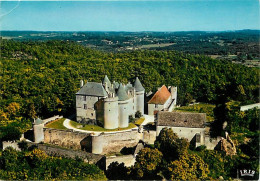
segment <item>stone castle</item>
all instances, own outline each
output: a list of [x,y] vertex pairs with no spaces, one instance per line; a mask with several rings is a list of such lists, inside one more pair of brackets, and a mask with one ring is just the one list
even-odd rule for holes
[[76,118],[77,122],[87,124],[96,124],[108,129],[124,128],[129,126],[129,116],[134,116],[138,110],[143,116],[144,112],[144,98],[145,90],[137,76],[133,86],[131,83],[125,85],[121,83],[115,82],[111,83],[106,74],[102,83],[92,82],[87,82],[84,86],[81,80],[81,88],[76,94]]
[[[88,82],[84,85],[83,81],[81,81],[81,88],[76,94],[76,118],[77,122],[87,124],[96,124],[105,128],[108,129],[125,128],[129,126],[129,116],[135,117],[135,113],[139,111],[142,116],[144,114],[145,100],[145,90],[137,76],[133,85],[129,82],[127,85],[120,83],[114,81],[112,84],[106,75],[102,83],[92,82]],[[177,96],[177,87],[169,87],[168,89],[164,86],[159,88],[157,92],[148,103],[148,113],[152,115],[161,110],[172,111],[176,104]]]

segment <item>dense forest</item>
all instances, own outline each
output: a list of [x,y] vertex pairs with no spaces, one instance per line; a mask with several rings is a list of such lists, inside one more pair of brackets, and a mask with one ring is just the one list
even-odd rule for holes
[[40,42],[28,42],[2,41],[1,44],[1,93],[0,104],[2,108],[7,107],[10,103],[15,102],[22,108],[19,110],[28,115],[29,107],[34,107],[38,116],[47,117],[58,112],[69,114],[74,111],[75,103],[75,94],[79,88],[79,83],[82,78],[85,81],[96,81],[100,83],[106,73],[111,80],[123,82],[133,81],[137,75],[143,84],[147,92],[155,90],[163,84],[168,85],[174,85],[178,87],[178,104],[184,105],[195,99],[202,102],[216,103],[221,95],[232,99],[247,102],[258,102],[259,72],[258,68],[248,68],[241,65],[237,65],[220,60],[215,60],[204,56],[184,54],[172,51],[135,51],[124,53],[105,53],[87,48],[72,42],[56,41]]
[[17,151],[11,148],[8,148],[1,152],[0,153],[0,178],[6,180],[49,180],[53,179],[60,180],[106,180],[106,177],[103,171],[98,168],[97,166],[85,163],[81,159],[77,158],[75,160],[66,158],[49,156],[44,152],[42,150],[24,145],[22,151]]
[[[148,179],[162,177],[169,179],[192,179],[196,178],[205,179],[217,178],[222,175],[225,179],[235,176],[236,172],[230,168],[241,168],[245,166],[258,170],[258,144],[259,110],[244,112],[239,112],[239,106],[252,103],[259,102],[259,69],[231,63],[224,60],[217,60],[201,55],[194,55],[173,51],[140,50],[118,53],[106,52],[90,49],[70,41],[46,41],[42,42],[26,41],[1,40],[0,77],[0,139],[5,140],[15,139],[23,132],[31,127],[31,121],[38,116],[44,118],[57,114],[70,115],[75,113],[75,93],[79,90],[80,80],[101,82],[105,74],[109,79],[126,83],[134,80],[138,76],[147,92],[154,91],[163,84],[178,86],[178,97],[177,104],[186,105],[195,101],[209,103],[217,105],[214,110],[215,124],[212,135],[220,135],[225,131],[229,132],[237,145],[238,155],[232,158],[228,157],[223,158],[222,153],[204,150],[191,150],[185,140],[176,137],[175,133],[165,131],[156,141],[154,147],[148,147],[138,155],[136,165],[132,168],[126,168],[122,165],[112,165],[106,174],[109,179],[117,179],[117,175],[109,174],[120,167],[123,171],[121,176],[134,179]],[[21,170],[11,167],[19,162],[23,163],[28,169],[31,165],[28,159],[34,158],[33,154],[39,153],[29,152],[17,153],[11,149],[0,153],[0,161],[7,163],[10,155],[15,157],[17,161],[10,162],[9,169],[11,174]],[[164,145],[169,145],[176,150],[176,155],[169,155]],[[60,161],[44,156],[43,163],[53,164]],[[0,176],[5,179],[15,178],[0,169]],[[75,178],[69,177],[63,177],[61,172],[57,177],[48,176],[48,178],[63,178],[74,179],[81,178],[82,174]],[[199,169],[191,171],[183,168],[188,164]],[[221,129],[224,121],[229,122],[226,130]],[[44,168],[40,166],[38,171],[42,174]],[[163,135],[170,135],[168,139],[162,139]],[[148,158],[152,160],[143,164]],[[31,175],[28,179],[37,178]],[[43,179],[40,174],[37,179]],[[177,174],[182,171],[184,175]],[[216,169],[222,171],[217,173]]]

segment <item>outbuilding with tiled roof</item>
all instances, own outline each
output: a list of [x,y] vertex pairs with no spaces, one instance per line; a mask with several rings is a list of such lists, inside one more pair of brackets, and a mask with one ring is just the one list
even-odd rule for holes
[[157,113],[159,111],[172,111],[176,103],[177,95],[177,88],[175,87],[170,87],[168,88],[172,91],[170,92],[168,89],[164,84],[162,87],[157,90],[157,91],[148,102],[148,113],[149,115],[153,115]]
[[157,135],[159,135],[160,131],[164,128],[171,128],[180,138],[184,138],[188,139],[188,141],[194,142],[197,144],[202,145],[204,144],[205,136],[205,129],[206,115],[205,113],[201,113],[181,112],[171,112],[161,111],[157,113],[157,117],[156,130]]

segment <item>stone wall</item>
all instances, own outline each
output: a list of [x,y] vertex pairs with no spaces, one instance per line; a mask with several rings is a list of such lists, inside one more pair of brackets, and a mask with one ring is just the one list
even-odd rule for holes
[[46,154],[56,156],[61,156],[69,158],[73,158],[73,159],[77,157],[83,159],[85,163],[86,162],[90,164],[95,164],[101,160],[105,156],[90,153],[83,151],[79,151],[62,148],[56,147],[51,146],[42,144],[38,144],[38,148],[46,152]]
[[154,142],[156,139],[156,131],[150,131],[152,130],[146,131],[146,129],[143,133],[143,141],[148,144],[154,144]]
[[91,146],[91,139],[90,134],[86,133],[79,132],[75,132],[72,130],[61,130],[48,128],[44,128],[44,143],[46,143],[61,146],[67,148],[75,149],[79,150],[83,149],[88,150],[90,150]]
[[107,133],[99,136],[102,136],[103,151],[102,154],[106,154],[112,152],[120,152],[121,149],[125,147],[133,147],[137,145],[140,139],[142,139],[142,133],[138,133],[138,130],[133,130],[129,131],[113,133]]
[[163,110],[164,110],[164,109],[165,105],[164,107],[165,103],[164,105],[159,104],[158,103],[156,108],[155,105],[155,104],[148,104],[148,115],[154,115],[156,110],[156,112]]
[[18,142],[14,141],[4,141],[2,142],[3,150],[7,148],[7,147],[11,147],[18,151],[22,151],[21,150],[18,145]]
[[221,137],[213,138],[211,138],[211,137],[207,135],[206,137],[205,135],[205,146],[206,146],[208,150],[214,150],[217,145],[221,139]]
[[156,128],[157,134],[158,136],[160,132],[163,128],[168,127],[166,128],[171,128],[173,131],[174,132],[181,138],[182,137],[186,138],[190,141],[192,140],[197,133],[201,135],[201,144],[204,144],[205,132],[205,128],[195,128],[179,127],[173,127],[161,126],[157,126]]
[[125,166],[129,167],[134,165],[135,161],[135,159],[134,155],[124,155],[120,156],[114,156],[106,157],[106,170],[110,164],[114,162],[118,162],[120,165],[120,163],[124,163]]
[[44,128],[44,143],[46,143],[63,147],[78,150],[85,150],[89,152],[101,154],[105,154],[113,152],[120,152],[122,148],[127,147],[133,147],[138,144],[139,140],[143,138],[143,133],[138,133],[137,129],[121,132],[114,132],[102,134],[98,136],[92,136],[88,133],[77,132],[72,130],[61,130],[48,128]]
[[[91,119],[95,120],[96,118],[96,112],[94,108],[95,103],[99,100],[99,98],[94,96],[76,95],[76,103],[77,121],[80,122],[85,122],[81,119]],[[85,110],[84,105],[86,105],[86,109]]]

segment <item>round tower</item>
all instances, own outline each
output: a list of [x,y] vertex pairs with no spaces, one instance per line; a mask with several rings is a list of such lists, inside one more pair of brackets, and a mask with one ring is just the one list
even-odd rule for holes
[[92,147],[91,152],[95,154],[101,154],[103,151],[103,143],[102,145],[103,141],[103,136],[101,135],[95,136],[97,135],[91,135],[92,139]]
[[109,94],[109,97],[104,99],[104,128],[107,129],[114,129],[118,128],[118,97],[115,97],[114,93],[110,93],[112,94]]
[[145,90],[140,81],[137,76],[136,79],[134,86],[135,90],[135,108],[136,112],[139,111],[140,111],[143,116],[144,112],[144,98]]
[[35,143],[39,143],[43,141],[44,141],[44,134],[43,129],[44,125],[43,121],[39,118],[37,118],[34,122],[33,126],[34,136],[34,141]]
[[121,84],[120,83],[117,94],[118,95],[118,99],[119,115],[119,126],[120,128],[124,128],[129,126],[129,116],[131,113],[130,109],[129,108],[129,104],[130,104],[128,95],[127,94],[123,85]]

